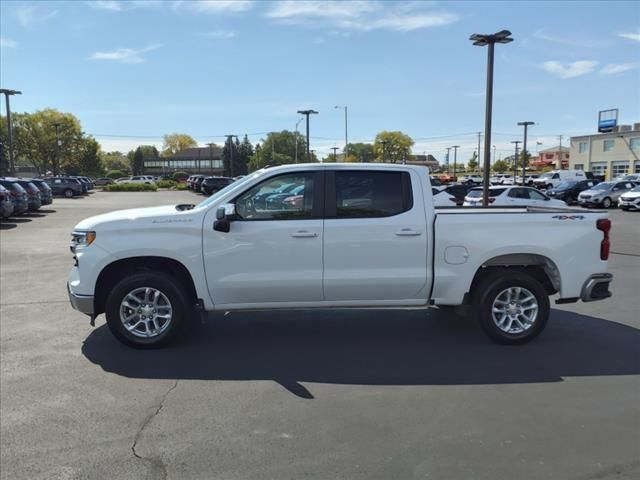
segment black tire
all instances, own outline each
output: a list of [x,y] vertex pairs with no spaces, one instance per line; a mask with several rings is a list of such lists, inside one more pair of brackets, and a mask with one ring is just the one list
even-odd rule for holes
[[612,206],[612,202],[610,198],[609,197],[605,197],[602,202],[602,206],[607,209],[611,207]]
[[[542,332],[548,322],[550,307],[548,295],[541,283],[527,272],[520,270],[511,271],[500,269],[484,277],[475,288],[476,292],[473,295],[473,306],[481,327],[494,342],[501,344],[513,345],[526,343],[530,341]],[[528,290],[535,298],[538,308],[537,315],[529,328],[521,332],[509,333],[503,330],[497,325],[492,311],[494,303],[504,291],[513,287],[519,287]]]
[[65,189],[63,193],[63,195],[67,198],[71,198],[75,195],[74,194],[73,190],[69,189]]
[[[161,272],[153,271],[132,274],[119,281],[110,292],[106,300],[105,313],[108,326],[113,335],[121,342],[130,347],[142,349],[159,348],[168,344],[175,339],[189,322],[192,306],[187,293],[172,276]],[[169,325],[164,331],[155,337],[143,338],[134,335],[125,328],[120,318],[120,309],[121,303],[127,294],[140,287],[150,287],[159,291],[168,298],[172,309],[172,314]]]

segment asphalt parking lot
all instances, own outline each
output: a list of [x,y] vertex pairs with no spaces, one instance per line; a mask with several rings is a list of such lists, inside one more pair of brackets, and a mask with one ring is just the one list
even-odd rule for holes
[[555,307],[547,330],[533,343],[516,348],[492,344],[472,322],[445,311],[374,311],[246,313],[217,314],[206,324],[196,324],[190,340],[160,351],[135,351],[122,346],[110,335],[101,316],[94,327],[68,304],[65,282],[72,260],[68,248],[72,226],[85,217],[117,209],[195,201],[191,192],[123,193],[96,193],[82,199],[57,199],[41,213],[0,223],[0,477],[4,479],[318,479],[640,479],[640,213],[611,210],[613,222],[611,270],[615,276],[612,298],[602,302]]

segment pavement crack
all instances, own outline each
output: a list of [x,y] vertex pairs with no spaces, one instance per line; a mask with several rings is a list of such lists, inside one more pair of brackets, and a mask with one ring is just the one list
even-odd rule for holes
[[167,479],[167,474],[166,467],[160,458],[157,456],[146,457],[141,455],[137,452],[137,446],[146,428],[151,422],[161,411],[168,396],[177,386],[178,380],[176,379],[173,384],[163,395],[155,411],[146,417],[136,434],[131,449],[133,456],[150,464],[152,478],[156,478]]

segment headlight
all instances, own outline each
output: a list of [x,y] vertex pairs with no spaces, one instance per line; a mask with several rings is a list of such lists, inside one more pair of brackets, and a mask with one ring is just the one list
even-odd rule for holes
[[96,231],[76,231],[72,232],[71,251],[75,253],[75,250],[79,247],[85,247],[90,245],[95,240],[96,236]]

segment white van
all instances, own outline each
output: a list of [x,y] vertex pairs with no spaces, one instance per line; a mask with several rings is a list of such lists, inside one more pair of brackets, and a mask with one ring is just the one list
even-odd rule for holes
[[543,189],[549,189],[557,187],[561,183],[567,181],[578,181],[587,179],[585,172],[581,170],[556,170],[542,174],[539,178],[534,179],[533,183],[535,187]]

